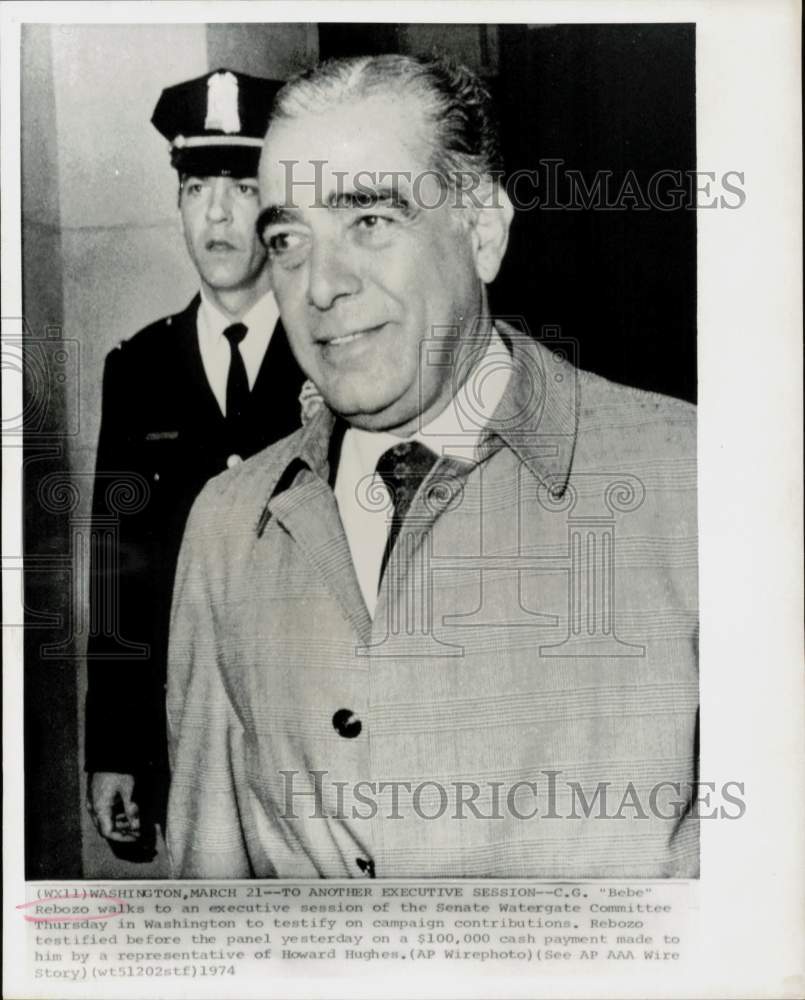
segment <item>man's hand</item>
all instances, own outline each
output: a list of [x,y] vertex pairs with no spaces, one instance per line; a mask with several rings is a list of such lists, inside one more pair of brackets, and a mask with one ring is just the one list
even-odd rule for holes
[[140,823],[138,806],[133,800],[134,779],[133,775],[111,772],[95,772],[89,776],[87,795],[87,808],[99,833],[108,840],[126,843],[137,841],[140,836]]

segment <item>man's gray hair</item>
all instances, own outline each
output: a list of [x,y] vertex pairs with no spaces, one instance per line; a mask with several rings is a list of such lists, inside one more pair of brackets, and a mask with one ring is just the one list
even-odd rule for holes
[[306,113],[319,114],[342,102],[390,92],[395,97],[407,94],[418,98],[431,134],[428,138],[432,148],[430,167],[438,174],[443,185],[452,189],[466,187],[469,178],[498,179],[502,176],[502,160],[497,129],[492,111],[490,94],[480,79],[466,67],[441,58],[428,59],[395,54],[331,59],[291,79],[277,94],[271,120],[294,118]]

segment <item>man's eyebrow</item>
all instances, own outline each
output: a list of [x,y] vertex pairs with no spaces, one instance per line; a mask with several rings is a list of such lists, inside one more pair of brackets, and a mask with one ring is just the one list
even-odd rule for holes
[[360,186],[357,191],[339,191],[333,192],[327,197],[327,208],[366,209],[381,206],[395,208],[407,214],[412,211],[411,202],[401,194],[397,188],[389,187],[383,187],[371,188],[367,186]]
[[283,206],[276,205],[267,207],[261,211],[258,217],[256,225],[258,233],[270,225],[287,224],[296,221],[298,217],[298,212]]
[[[414,215],[413,205],[410,200],[400,194],[399,189],[388,187],[370,188],[361,186],[357,191],[334,191],[329,194],[322,206],[331,209],[368,209],[380,206],[395,208],[406,215]],[[271,205],[262,210],[258,217],[256,226],[260,233],[270,225],[285,225],[299,222],[301,213],[298,209],[280,205]]]

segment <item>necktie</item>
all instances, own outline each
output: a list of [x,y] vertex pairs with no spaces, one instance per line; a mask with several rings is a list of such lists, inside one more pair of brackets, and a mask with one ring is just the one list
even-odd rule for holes
[[231,355],[226,388],[226,422],[232,429],[236,428],[244,417],[250,393],[248,379],[243,359],[239,348],[239,344],[247,334],[247,327],[240,322],[229,326],[223,332],[224,337],[229,341]]
[[398,444],[384,452],[377,463],[377,472],[390,492],[394,508],[388,537],[382,558],[378,582],[378,588],[383,578],[387,563],[401,529],[406,514],[421,484],[437,460],[436,454],[417,440]]

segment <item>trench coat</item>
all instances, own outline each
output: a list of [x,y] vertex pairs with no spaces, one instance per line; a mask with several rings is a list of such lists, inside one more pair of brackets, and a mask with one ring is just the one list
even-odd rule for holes
[[335,417],[324,407],[306,427],[209,483],[193,507],[179,562],[171,628],[168,709],[173,774],[167,842],[175,876],[186,878],[469,877],[692,877],[698,873],[698,827],[694,808],[697,755],[697,573],[695,408],[684,402],[621,386],[577,369],[554,343],[540,344],[499,323],[517,368],[471,462],[442,455],[418,490],[387,566],[373,619],[364,604],[333,492]]

